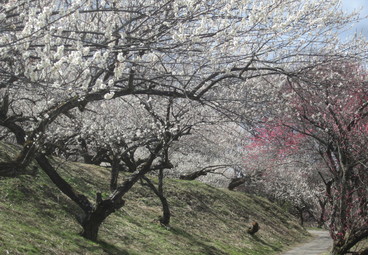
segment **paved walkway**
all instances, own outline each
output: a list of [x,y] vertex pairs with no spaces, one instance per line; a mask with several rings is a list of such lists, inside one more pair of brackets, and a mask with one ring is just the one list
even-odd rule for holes
[[332,246],[332,241],[330,236],[329,235],[328,231],[312,230],[308,231],[313,235],[315,236],[315,238],[309,242],[297,247],[289,251],[282,254],[283,255],[319,255],[325,253],[327,253]]

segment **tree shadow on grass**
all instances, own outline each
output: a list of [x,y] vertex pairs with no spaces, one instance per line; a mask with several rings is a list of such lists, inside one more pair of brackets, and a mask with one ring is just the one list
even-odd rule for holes
[[129,255],[129,252],[126,250],[109,243],[103,240],[99,240],[95,242],[91,241],[88,240],[79,235],[72,233],[67,232],[63,232],[57,232],[57,234],[54,234],[60,236],[64,241],[72,243],[78,246],[84,252],[88,252],[85,254],[89,254],[90,251],[94,254],[97,252],[101,252],[102,249],[105,253],[112,255]]
[[208,255],[224,255],[228,254],[219,249],[213,246],[206,244],[203,240],[202,242],[201,237],[197,236],[194,236],[183,230],[178,228],[172,228],[171,230],[174,234],[179,235],[187,239],[193,245],[201,248],[201,254]]
[[254,241],[255,240],[257,242],[262,244],[262,245],[270,247],[272,250],[277,251],[282,251],[281,248],[275,246],[268,243],[264,241],[259,237],[256,235],[250,235]]
[[108,243],[104,241],[98,241],[98,245],[99,243],[101,247],[102,247],[104,251],[111,255],[129,255],[129,252],[121,248],[117,247],[114,245]]

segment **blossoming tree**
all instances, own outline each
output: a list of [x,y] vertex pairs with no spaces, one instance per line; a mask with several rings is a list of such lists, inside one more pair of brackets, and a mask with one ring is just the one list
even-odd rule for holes
[[333,254],[344,254],[362,240],[368,236],[367,212],[367,155],[366,151],[367,139],[367,73],[365,68],[359,63],[339,61],[305,71],[303,78],[287,79],[281,88],[280,99],[277,108],[283,113],[277,118],[283,130],[289,130],[289,135],[285,136],[285,132],[281,132],[277,137],[285,142],[289,141],[297,136],[305,140],[297,139],[295,145],[302,146],[313,143],[313,151],[319,153],[328,171],[321,176],[325,186],[325,194],[328,200],[326,210],[331,237],[334,239]]
[[111,213],[123,205],[122,197],[142,175],[154,168],[156,158],[162,156],[166,146],[165,139],[150,144],[147,156],[140,167],[140,175],[134,177],[103,201],[98,195],[95,205],[73,190],[53,169],[44,153],[48,130],[59,130],[51,125],[62,125],[62,119],[71,115],[75,109],[79,109],[83,115],[87,106],[96,101],[113,100],[134,95],[149,95],[153,97],[179,98],[183,101],[193,100],[218,110],[225,116],[236,118],[253,114],[249,101],[256,98],[247,98],[247,85],[254,78],[275,75],[295,75],[295,64],[305,67],[318,65],[321,55],[340,56],[348,49],[341,45],[338,50],[335,46],[337,39],[335,31],[351,21],[352,17],[345,16],[339,9],[339,1],[296,0],[230,1],[226,0],[210,1],[141,0],[135,1],[105,1],[83,0],[68,1],[48,0],[22,1],[5,1],[0,8],[0,87],[1,99],[0,124],[7,139],[14,138],[23,148],[17,157],[9,162],[0,162],[0,176],[13,176],[26,173],[25,168],[31,160],[36,158],[41,166],[66,194],[86,212],[84,237],[96,240],[99,224]]
[[267,119],[258,125],[254,130],[254,134],[247,137],[243,152],[244,175],[243,179],[246,184],[242,189],[246,191],[267,197],[272,200],[286,206],[291,212],[298,215],[303,225],[305,215],[311,216],[321,224],[323,224],[324,218],[324,186],[320,175],[325,176],[326,170],[314,147],[304,134],[298,133],[287,127],[281,122],[275,120]]

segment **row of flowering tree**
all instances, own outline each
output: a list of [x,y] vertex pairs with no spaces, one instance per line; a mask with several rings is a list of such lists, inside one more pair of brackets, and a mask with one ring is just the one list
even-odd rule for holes
[[[305,68],[318,65],[322,55],[336,56],[350,49],[341,44],[337,52],[335,32],[353,19],[339,11],[339,1],[331,0],[322,2],[314,0],[300,1],[265,0],[261,1],[177,1],[173,0],[151,1],[104,1],[86,0],[64,1],[52,0],[12,1],[5,1],[0,8],[0,87],[1,96],[0,123],[3,139],[16,141],[22,147],[21,152],[12,160],[0,163],[0,176],[12,177],[27,173],[27,166],[34,158],[59,189],[80,207],[84,214],[82,218],[83,236],[96,241],[99,227],[106,217],[124,205],[123,197],[137,181],[146,178],[147,173],[172,167],[170,160],[170,147],[182,136],[189,134],[193,125],[199,122],[213,123],[217,121],[218,113],[232,121],[242,122],[251,120],[261,103],[262,93],[268,92],[265,87],[256,87],[252,90],[250,85],[254,79],[276,75],[294,76],[296,63]],[[111,161],[113,168],[110,186],[112,193],[104,199],[98,191],[94,203],[70,185],[50,163],[47,154],[61,152],[71,155],[71,149],[89,162]],[[121,169],[126,169],[133,174],[124,182],[119,182],[118,174]],[[193,112],[199,109],[205,120],[192,119]],[[155,193],[162,194],[161,187],[154,189]]]
[[[326,184],[326,194],[329,200],[329,226],[331,235],[334,240],[333,254],[343,254],[360,241],[368,237],[367,205],[367,164],[368,156],[366,152],[368,119],[367,102],[368,97],[367,70],[358,64],[340,62],[317,68],[307,74],[304,80],[288,81],[290,92],[290,97],[295,97],[299,103],[291,102],[292,108],[297,114],[295,118],[297,125],[293,125],[296,130],[312,138],[318,143],[320,152],[330,172],[331,182]],[[307,90],[305,85],[310,85]]]
[[286,208],[291,212],[299,217],[302,226],[306,216],[315,221],[322,227],[325,220],[324,207],[326,200],[324,197],[324,186],[320,175],[325,176],[326,170],[318,155],[307,141],[304,135],[291,130],[280,123],[272,123],[268,120],[259,124],[254,134],[247,137],[243,152],[244,170],[244,175],[243,180],[246,184],[241,188],[248,192],[264,196]]
[[[332,254],[345,254],[361,241],[368,237],[368,188],[367,168],[368,158],[367,149],[368,115],[368,94],[367,71],[360,63],[339,61],[327,63],[305,71],[302,78],[288,78],[276,89],[280,91],[279,99],[274,105],[274,120],[267,119],[266,129],[258,127],[256,136],[249,146],[248,151],[256,150],[248,155],[253,156],[267,155],[272,151],[275,157],[270,162],[274,168],[276,159],[283,158],[289,160],[302,153],[310,156],[307,169],[312,172],[305,175],[320,175],[320,181],[324,186],[324,193],[317,193],[319,200],[319,205],[323,205],[323,216],[334,240]],[[302,190],[302,185],[297,183],[297,178],[290,182],[292,186],[288,190]],[[321,192],[316,187],[310,186],[310,192]],[[316,154],[320,154],[318,161],[312,160]],[[324,166],[314,164],[322,161]],[[298,170],[294,169],[293,175],[297,175]],[[324,202],[320,199],[322,194],[325,198]],[[281,173],[285,175],[285,169],[281,169]],[[267,185],[276,186],[269,181]],[[304,191],[303,197],[309,193]],[[312,182],[305,180],[307,184]]]

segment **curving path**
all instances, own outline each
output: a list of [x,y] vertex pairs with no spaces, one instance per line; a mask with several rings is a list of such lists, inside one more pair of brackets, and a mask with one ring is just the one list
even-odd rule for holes
[[328,231],[318,230],[311,230],[309,231],[315,238],[309,242],[297,247],[289,251],[282,254],[280,255],[320,255],[324,253],[327,253],[332,246],[332,241]]

